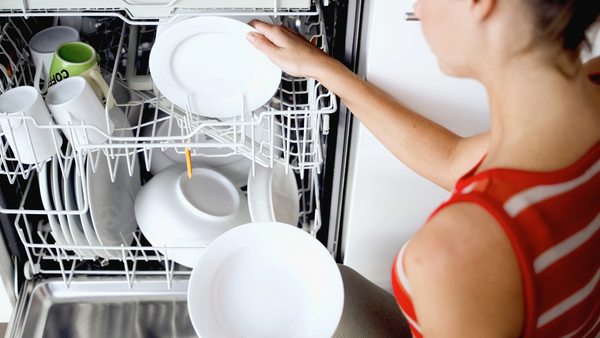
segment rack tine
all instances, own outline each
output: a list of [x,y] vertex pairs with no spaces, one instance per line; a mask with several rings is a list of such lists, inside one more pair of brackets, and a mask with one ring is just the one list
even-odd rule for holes
[[126,279],[127,279],[127,283],[130,290],[132,287],[132,279],[130,275],[128,266],[127,257],[123,244],[122,246],[121,244],[122,260],[124,266]]
[[[135,231],[133,234],[136,243],[138,247],[143,248],[143,247],[139,238],[139,237]],[[140,250],[146,262],[148,262],[148,258],[145,252],[145,250]]]
[[164,249],[164,254],[165,262],[166,270],[165,268],[168,289],[171,290],[172,285],[173,269],[172,264],[174,263],[170,263],[170,261],[168,257],[168,250],[165,244]]
[[[76,260],[75,258],[72,262],[71,269],[69,275],[67,283],[66,281],[67,287],[70,287],[70,284],[72,280],[74,273],[74,272],[76,265]],[[78,258],[82,261],[84,260],[80,257]]]
[[[62,258],[63,253],[63,249],[59,248],[57,248],[57,253],[59,256],[59,257],[58,261],[61,273],[61,274],[66,285],[68,286],[69,284],[66,274],[63,261]],[[66,253],[65,254],[66,256]]]
[[[40,238],[45,245],[49,245],[48,244],[45,237],[42,233],[42,232],[38,230],[37,233]],[[56,260],[57,262],[57,258],[54,254],[50,248],[48,251],[55,262]]]

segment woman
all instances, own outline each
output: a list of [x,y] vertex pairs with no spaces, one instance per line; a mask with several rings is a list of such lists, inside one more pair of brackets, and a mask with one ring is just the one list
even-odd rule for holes
[[415,9],[426,39],[445,75],[477,79],[487,88],[491,113],[491,129],[479,135],[463,138],[405,108],[290,31],[255,21],[250,24],[261,34],[249,33],[247,39],[287,73],[314,78],[338,95],[361,122],[400,160],[415,171],[453,193],[401,251],[394,265],[392,275],[395,294],[415,337],[598,337],[600,330],[600,94],[600,87],[590,81],[598,63],[582,66],[577,55],[585,44],[585,31],[600,15],[600,0],[419,0]]

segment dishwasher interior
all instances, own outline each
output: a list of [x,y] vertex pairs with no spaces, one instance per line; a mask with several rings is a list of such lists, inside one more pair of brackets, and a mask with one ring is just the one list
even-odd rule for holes
[[[103,245],[88,242],[60,243],[52,230],[59,220],[85,216],[90,210],[90,192],[85,180],[89,173],[103,172],[107,187],[121,180],[139,180],[141,187],[167,165],[178,164],[185,166],[186,151],[193,163],[228,163],[213,168],[220,171],[245,193],[248,175],[254,175],[257,169],[281,166],[287,175],[294,175],[298,189],[299,216],[297,226],[316,237],[323,223],[321,214],[325,163],[332,114],[337,111],[337,97],[313,79],[293,77],[283,72],[279,87],[271,99],[253,112],[246,111],[244,102],[238,116],[229,119],[207,118],[194,113],[190,108],[173,104],[156,88],[149,73],[149,55],[161,26],[192,17],[205,16],[251,17],[289,27],[329,54],[330,42],[324,17],[324,4],[316,1],[303,8],[286,8],[283,1],[270,6],[248,8],[226,2],[230,8],[194,8],[176,7],[176,1],[166,4],[134,4],[123,1],[120,8],[63,8],[64,4],[38,9],[24,9],[26,2],[14,1],[14,8],[0,11],[0,92],[4,93],[13,88],[32,84],[36,72],[27,43],[39,30],[58,25],[77,25],[82,40],[96,49],[101,72],[115,101],[114,109],[105,109],[106,119],[116,121],[113,131],[102,144],[81,144],[74,148],[67,141],[68,134],[93,132],[97,127],[84,124],[39,124],[29,117],[0,113],[0,119],[25,128],[28,136],[45,129],[57,131],[53,143],[57,154],[47,160],[24,163],[18,148],[9,145],[17,127],[1,131],[0,176],[3,199],[0,203],[2,231],[13,268],[15,294],[20,294],[6,337],[87,337],[98,336],[147,337],[152,336],[195,337],[187,313],[185,294],[191,269],[170,259],[179,252],[202,251],[207,246],[153,246],[137,226],[117,244]],[[75,206],[44,205],[44,184],[54,188],[56,177],[80,187]],[[110,114],[115,108],[121,117],[115,120]]]

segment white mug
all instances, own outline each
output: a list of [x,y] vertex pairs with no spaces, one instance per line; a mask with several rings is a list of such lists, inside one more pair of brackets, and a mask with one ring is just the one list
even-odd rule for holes
[[[0,125],[8,143],[12,149],[16,158],[21,162],[27,164],[32,164],[47,160],[55,154],[62,144],[62,139],[56,129],[39,128],[35,126],[33,121],[29,119],[19,118],[22,116],[28,116],[33,117],[38,125],[45,125],[54,124],[51,116],[38,90],[30,86],[16,87],[0,95]],[[8,116],[8,119],[2,116]]]
[[92,128],[83,128],[63,127],[63,131],[75,149],[79,149],[82,145],[91,144],[101,144],[105,142],[112,133],[114,129],[114,124],[109,118],[107,126],[107,118],[104,107],[88,83],[83,77],[78,76],[74,76],[63,80],[52,87],[46,97],[46,102],[56,121],[61,125],[79,125],[96,126],[106,134],[106,136]]
[[[29,47],[34,65],[36,69],[33,86],[41,92],[39,93],[45,93],[48,88],[48,77],[51,65],[56,49],[61,45],[67,42],[71,42],[80,41],[79,32],[74,28],[67,26],[55,26],[43,30],[33,36],[29,43]],[[40,89],[40,81],[42,81],[41,85]]]

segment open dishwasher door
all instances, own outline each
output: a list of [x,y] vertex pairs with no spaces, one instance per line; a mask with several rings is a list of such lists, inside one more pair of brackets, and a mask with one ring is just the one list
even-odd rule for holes
[[117,278],[109,279],[90,278],[73,281],[68,287],[61,279],[34,279],[25,282],[10,325],[5,337],[43,337],[48,338],[57,337],[140,337],[169,337],[186,338],[197,337],[188,314],[187,301],[188,279],[173,280],[170,290],[166,288],[163,279],[139,279],[130,290],[126,282]]

